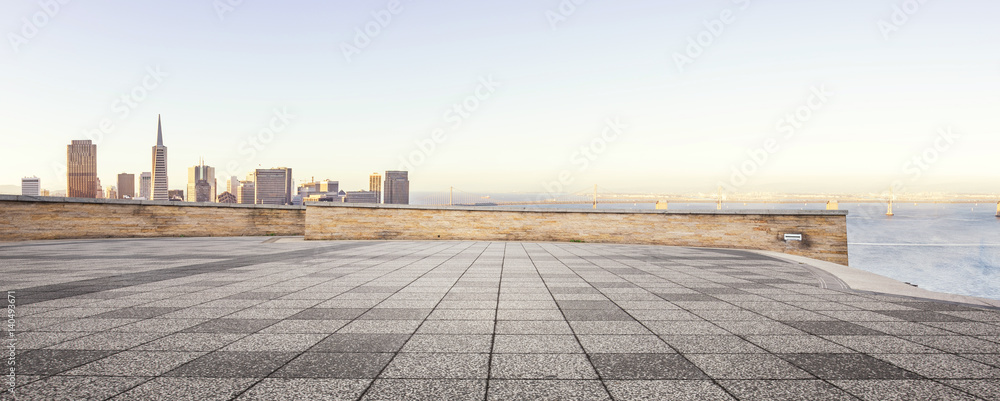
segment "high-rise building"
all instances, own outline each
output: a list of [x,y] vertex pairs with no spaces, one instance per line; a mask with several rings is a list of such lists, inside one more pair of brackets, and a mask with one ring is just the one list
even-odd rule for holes
[[67,197],[90,198],[96,198],[99,186],[97,182],[97,145],[88,140],[73,140],[67,148]]
[[240,180],[235,176],[230,177],[232,178],[227,179],[226,186],[226,191],[227,191],[234,195],[238,193],[240,184]]
[[41,196],[40,178],[36,177],[26,177],[21,179],[21,190],[22,196]]
[[370,180],[369,191],[374,192],[376,199],[376,203],[381,203],[382,199],[382,176],[377,172],[370,175]]
[[96,184],[95,192],[96,198],[101,199],[105,198],[105,193],[100,180],[99,178],[96,178],[96,181],[95,186]]
[[325,181],[317,181],[305,183],[297,188],[297,193],[305,198],[315,195],[324,194],[331,194],[336,195],[339,190],[339,181],[323,180]]
[[139,196],[147,200],[151,199],[151,172],[142,172],[140,175],[140,181],[139,179],[140,187]]
[[345,196],[343,198],[343,203],[365,203],[374,204],[379,203],[375,192],[371,191],[347,191]]
[[233,204],[238,203],[237,196],[230,192],[226,191],[218,195],[217,199],[218,203],[226,203]]
[[135,174],[120,173],[122,174],[118,174],[117,181],[117,186],[118,198],[121,199],[126,198],[130,199],[135,197]]
[[184,190],[168,190],[168,200],[171,201],[184,201]]
[[240,181],[239,191],[236,194],[237,198],[237,202],[241,204],[255,204],[255,186],[253,180],[248,180],[244,181]]
[[283,205],[291,204],[293,183],[292,178],[292,171],[290,168],[281,167],[269,169],[256,169],[253,174],[255,187],[255,204]]
[[105,198],[108,199],[119,199],[118,194],[118,192],[115,186],[108,186],[105,191]]
[[167,147],[163,145],[161,118],[158,115],[157,136],[157,144],[152,149],[152,174],[151,181],[152,187],[151,200],[170,200],[168,185],[167,168]]
[[[188,177],[187,194],[189,202],[216,202],[216,187],[215,168],[205,165],[203,159],[198,166],[189,167]],[[197,190],[200,181],[205,181],[210,188],[204,191],[208,197],[201,197],[202,193]]]
[[407,171],[386,171],[385,175],[384,196],[384,203],[389,204],[409,204],[409,184]]
[[213,202],[214,197],[212,191],[212,187],[207,180],[198,180],[194,187],[195,195],[193,201],[189,192],[189,201],[196,202]]

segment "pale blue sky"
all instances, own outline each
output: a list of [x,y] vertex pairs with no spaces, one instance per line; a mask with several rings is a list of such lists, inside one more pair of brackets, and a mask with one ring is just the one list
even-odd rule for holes
[[[403,1],[387,25],[348,61],[342,50],[390,1],[245,1],[220,17],[211,1],[72,1],[63,5],[28,39],[23,26],[43,10],[39,2],[15,0],[0,3],[0,29],[7,40],[0,48],[0,185],[18,185],[20,177],[38,175],[46,189],[65,189],[65,146],[108,118],[115,125],[99,142],[98,174],[110,186],[117,173],[149,171],[157,114],[163,114],[164,140],[169,149],[170,188],[185,188],[186,170],[202,157],[223,176],[231,165],[240,178],[257,165],[293,167],[296,179],[336,179],[347,189],[365,188],[370,172],[401,168],[400,160],[422,152],[409,166],[413,190],[544,191],[565,172],[568,192],[599,185],[614,190],[671,192],[715,189],[721,182],[738,190],[837,191],[878,191],[898,181],[904,190],[1000,191],[995,158],[1000,143],[1000,24],[995,23],[1000,3],[972,0],[930,1],[885,37],[878,21],[890,22],[899,0],[788,1],[585,1],[552,28],[551,18],[567,0]],[[685,54],[689,39],[711,34],[705,24],[728,10],[732,14],[720,35],[680,72],[674,54]],[[778,127],[782,118],[808,104],[814,87],[832,93],[788,139]],[[456,128],[452,106],[474,95],[484,79],[500,83]],[[276,108],[295,116],[254,154],[248,141],[269,124]],[[115,101],[144,81],[157,85],[126,117]],[[778,148],[759,164],[746,151],[762,146],[771,137]],[[626,125],[612,142],[600,138],[609,118]],[[414,141],[430,141],[436,128],[444,130],[432,152],[421,151]],[[583,164],[578,148],[593,143],[601,150]],[[939,130],[950,128],[958,139],[934,142]],[[756,163],[742,182],[732,169]],[[922,167],[906,162],[922,154],[931,160]],[[160,83],[146,75],[157,68],[165,75]]]

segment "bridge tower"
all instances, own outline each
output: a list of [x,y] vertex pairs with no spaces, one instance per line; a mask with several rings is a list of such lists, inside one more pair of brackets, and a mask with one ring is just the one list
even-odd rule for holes
[[893,209],[894,194],[892,189],[890,187],[890,192],[888,206],[888,210],[886,214],[886,216],[894,216]]
[[722,210],[722,190],[721,186],[718,187],[718,191],[717,198],[718,196],[717,203],[717,210]]

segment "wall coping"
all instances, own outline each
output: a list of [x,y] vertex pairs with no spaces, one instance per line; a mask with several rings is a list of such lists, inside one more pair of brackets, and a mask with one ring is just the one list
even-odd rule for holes
[[145,200],[113,199],[78,198],[64,197],[32,196],[12,195],[0,195],[0,201],[31,202],[65,203],[88,204],[144,205],[149,206],[203,207],[228,208],[263,209],[305,210],[305,206],[289,205],[271,205],[215,203],[199,202],[159,201]]
[[663,214],[686,215],[767,215],[790,216],[848,216],[848,210],[780,210],[758,209],[734,210],[667,210],[581,209],[487,206],[480,207],[462,206],[432,206],[410,205],[379,204],[340,203],[328,202],[306,202],[307,207],[359,208],[366,209],[398,209],[421,210],[464,211],[520,212],[539,213],[584,213],[607,214]]

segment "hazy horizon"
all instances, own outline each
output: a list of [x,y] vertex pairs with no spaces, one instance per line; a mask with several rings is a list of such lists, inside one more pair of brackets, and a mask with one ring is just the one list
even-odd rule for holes
[[11,1],[0,5],[0,26],[8,40],[0,49],[0,119],[4,146],[0,147],[0,186],[19,186],[21,177],[38,176],[44,189],[65,190],[66,145],[75,139],[98,139],[98,174],[104,186],[116,185],[116,174],[150,171],[157,115],[162,115],[171,189],[186,189],[187,169],[202,159],[217,170],[220,193],[229,174],[243,179],[252,168],[291,167],[296,182],[311,178],[340,180],[342,190],[366,189],[369,173],[407,168],[413,191],[447,191],[449,186],[477,192],[575,192],[595,185],[621,192],[712,192],[721,184],[731,192],[879,192],[893,186],[900,192],[1000,193],[994,155],[1000,146],[1000,79],[999,26],[991,21],[1000,3],[847,0],[834,3],[741,0],[614,3],[562,0],[491,3],[387,1],[285,2],[278,4],[181,1],[166,3],[60,2]]

